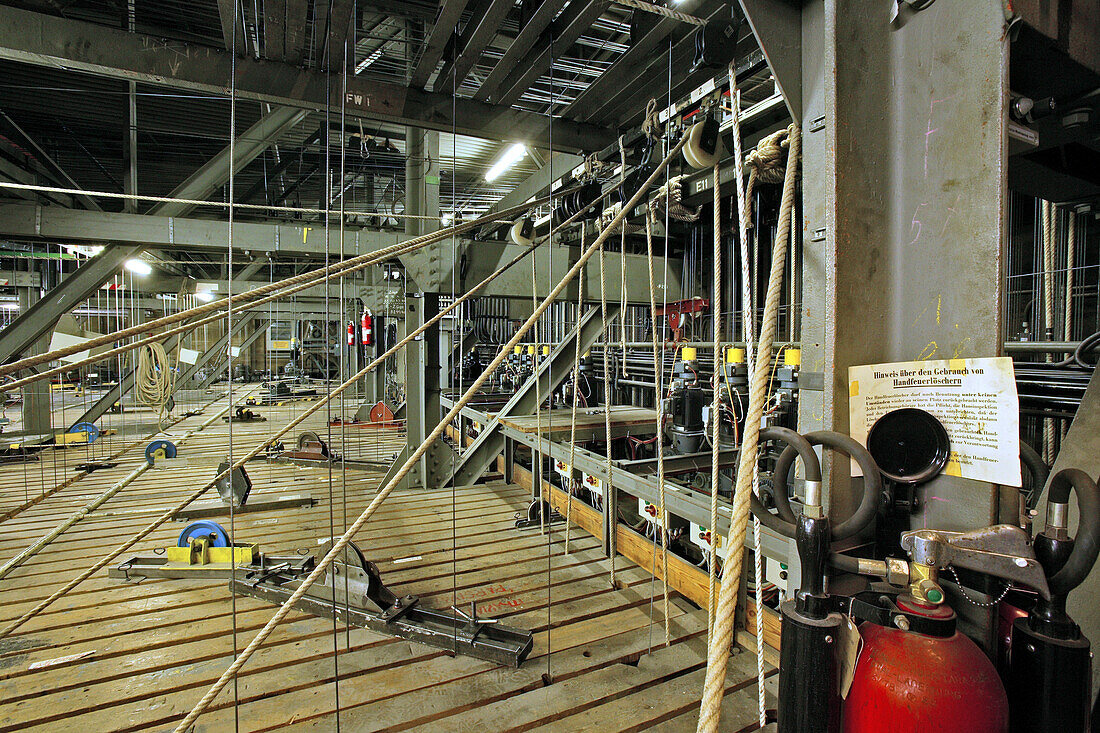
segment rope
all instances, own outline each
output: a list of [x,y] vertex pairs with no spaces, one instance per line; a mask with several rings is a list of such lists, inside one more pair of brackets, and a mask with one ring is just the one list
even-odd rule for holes
[[657,131],[660,125],[657,109],[657,99],[651,98],[647,103],[645,111],[645,117],[642,124],[642,129],[646,136],[652,140],[657,137]]
[[[625,248],[626,242],[626,228],[625,224],[621,227],[620,254],[621,279],[620,284],[621,292],[620,313],[621,347],[621,375],[624,379],[628,376],[626,364],[627,339],[626,335],[628,306],[627,299],[627,283],[626,274],[627,264]],[[622,135],[618,139],[620,157],[620,186],[625,186],[626,155]]]
[[250,451],[229,468],[217,475],[212,481],[193,492],[178,504],[162,514],[149,525],[65,585],[22,616],[0,630],[0,639],[4,638],[91,576],[164,523],[168,521],[224,478],[228,477],[231,471],[242,466],[327,404],[332,399],[382,364],[388,358],[470,298],[483,287],[494,280],[549,239],[545,238],[535,243],[522,253],[490,275],[428,321],[405,337],[354,375],[270,437]]
[[710,533],[708,579],[708,638],[713,629],[716,588],[716,546],[718,541],[718,504],[720,477],[719,473],[721,384],[724,359],[721,346],[722,312],[722,263],[720,197],[720,168],[716,161],[713,171],[713,287],[712,302],[713,324],[713,358],[711,424],[711,488],[709,529]]
[[[0,377],[66,356],[147,332],[220,309],[232,304],[250,301],[280,290],[278,298],[305,288],[289,290],[283,289],[307,283],[314,284],[331,278],[335,273],[356,271],[394,256],[418,249],[456,234],[464,233],[484,224],[525,212],[549,201],[549,195],[499,212],[415,238],[311,272],[306,272],[223,299],[177,312],[169,316],[120,330],[100,337],[0,366]],[[0,386],[0,391],[7,391],[11,385]],[[135,348],[138,344],[133,344],[128,348]],[[76,368],[69,364],[68,369]]]
[[174,380],[167,353],[162,343],[157,342],[142,346],[138,352],[134,388],[137,399],[155,411],[158,416],[158,421],[162,421],[166,406],[172,394]]
[[[570,435],[570,451],[567,469],[568,474],[566,492],[566,513],[564,555],[569,555],[571,515],[573,492],[576,487],[574,465],[576,442],[576,416],[579,399],[579,378],[580,336],[579,329],[575,343],[575,356],[572,374],[573,396],[571,410]],[[584,275],[578,281],[577,317],[578,329],[582,319],[584,288]],[[582,223],[581,245],[583,248],[585,239],[585,228]]]
[[[609,346],[610,334],[608,329],[607,308],[605,281],[604,249],[603,242],[612,229],[608,228],[604,230],[598,238],[600,244],[599,251],[600,290],[602,333],[604,343],[603,352],[605,448],[605,467],[607,478],[604,496],[604,514],[607,519],[605,525],[608,534],[610,561],[610,584],[616,588],[617,501],[613,495],[614,489],[611,452],[612,446],[611,423],[611,375]],[[616,217],[621,221],[627,211],[625,206]]]
[[668,8],[663,6],[659,6],[643,0],[615,0],[616,4],[640,10],[676,20],[696,26],[702,26],[706,25],[706,20],[695,16]]
[[[735,64],[731,63],[728,69],[733,107],[733,129],[735,153],[735,173],[739,226],[738,230],[741,262],[741,279],[742,313],[746,346],[746,364],[750,381],[754,373],[754,357],[755,312],[752,288],[753,282],[749,257],[748,231],[750,226],[752,190],[755,186],[757,168],[753,166],[748,183],[744,182],[743,160],[740,124],[740,105],[741,93],[736,81]],[[763,559],[760,550],[760,519],[753,514],[752,518],[754,549],[754,581],[756,589],[757,612],[755,616],[756,654],[758,693],[758,721],[762,730],[766,724],[766,704],[764,682],[765,667],[763,637],[763,614],[760,604],[763,570]],[[759,496],[758,464],[754,464],[752,492]],[[794,205],[792,201],[792,239],[794,235]]]
[[[1056,214],[1052,201],[1042,200],[1042,287],[1044,330],[1044,338],[1049,340],[1053,337],[1054,312],[1053,278],[1054,260],[1054,244],[1056,221]],[[1048,466],[1053,464],[1055,451],[1054,440],[1054,424],[1052,419],[1046,417],[1043,421],[1043,457]],[[1053,354],[1047,353],[1044,359],[1048,362],[1053,362]]]
[[773,249],[763,322],[752,380],[744,434],[740,454],[728,552],[722,579],[714,628],[709,645],[707,669],[698,725],[699,733],[717,733],[737,602],[737,593],[741,578],[745,538],[749,513],[749,500],[758,453],[760,424],[766,399],[767,369],[778,325],[777,319],[787,247],[790,233],[790,220],[796,192],[796,182],[801,141],[799,128],[793,124],[787,129],[788,145],[788,160],[785,171],[778,227]]
[[[662,522],[667,526],[664,508],[665,486],[663,452],[664,407],[661,362],[663,358],[663,351],[659,343],[658,322],[655,294],[656,290],[652,238],[654,210],[647,206],[646,220],[647,257],[652,328],[654,371],[656,381],[655,398],[657,411],[656,432],[657,441],[656,448],[658,492]],[[664,609],[664,620],[667,646],[671,643],[667,577],[667,532],[662,531],[662,561],[663,565],[662,586]]]
[[[540,330],[536,321],[534,329],[535,352],[532,356],[532,367],[534,372],[536,407],[536,444],[532,451],[532,461],[531,472],[533,493],[539,502],[539,509],[540,531],[545,533],[548,514],[544,509],[546,500],[541,473],[544,459],[542,452],[542,437],[540,379],[538,364],[540,348],[539,342]],[[537,307],[537,277],[536,258],[531,259],[531,297],[533,309]]]
[[1074,269],[1076,262],[1076,246],[1077,242],[1076,219],[1076,212],[1070,211],[1068,217],[1067,246],[1066,262],[1067,260],[1066,273],[1064,325],[1063,339],[1067,341],[1072,340],[1072,321],[1074,278]]
[[[380,505],[440,436],[454,419],[511,352],[596,251],[601,247],[611,230],[606,230],[581,255],[577,261],[460,398],[442,419],[428,437],[409,457],[386,486],[382,488],[364,511],[316,565],[314,569],[253,639],[175,729],[176,733],[184,733],[242,667],[315,582],[324,574],[333,561],[375,512]],[[687,141],[684,137],[630,199],[629,206],[634,206]],[[629,207],[624,207],[615,224],[621,223]]]

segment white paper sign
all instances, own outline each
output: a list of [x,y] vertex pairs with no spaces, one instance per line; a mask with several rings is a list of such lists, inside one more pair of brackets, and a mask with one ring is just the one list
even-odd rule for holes
[[179,353],[179,361],[188,364],[195,364],[201,355],[199,351],[180,347]]
[[942,422],[950,438],[951,452],[944,474],[1016,487],[1021,486],[1021,471],[1019,459],[1019,406],[1012,360],[1007,357],[905,362],[849,367],[851,436],[865,445],[870,428],[882,414],[901,408],[919,408],[933,415]]

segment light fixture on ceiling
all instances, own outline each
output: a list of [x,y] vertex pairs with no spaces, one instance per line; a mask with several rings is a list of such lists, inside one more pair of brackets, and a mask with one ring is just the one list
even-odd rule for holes
[[527,151],[525,145],[521,143],[514,143],[506,149],[497,161],[489,170],[484,177],[487,182],[493,182],[527,155]]
[[383,54],[382,49],[378,49],[372,53],[361,61],[355,66],[354,73],[359,74],[377,61],[382,58]]
[[210,302],[215,298],[214,294],[208,291],[195,292],[195,298],[202,302]]
[[125,262],[125,268],[130,271],[130,272],[140,276],[147,276],[152,273],[153,269],[149,264],[139,259],[130,259]]

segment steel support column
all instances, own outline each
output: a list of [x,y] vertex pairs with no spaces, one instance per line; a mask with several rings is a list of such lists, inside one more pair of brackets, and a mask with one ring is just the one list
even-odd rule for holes
[[[51,413],[50,384],[48,380],[41,380],[25,386],[22,390],[22,430],[29,434],[48,433],[52,428]],[[24,313],[29,313],[39,301],[39,289],[35,287],[17,287],[20,310]],[[28,345],[26,355],[44,353],[48,347],[49,336],[55,321],[50,323],[44,333]],[[27,262],[28,267],[33,269],[33,262]],[[1,342],[3,334],[0,334]]]
[[[440,402],[440,330],[437,324],[407,345],[405,351],[406,432],[409,451],[414,450],[424,443],[428,434],[441,417]],[[407,130],[406,211],[427,218],[406,220],[405,231],[408,236],[416,236],[438,229],[439,211],[439,133],[411,129]],[[441,245],[436,243],[405,257],[408,296],[405,301],[404,324],[408,334],[438,313]],[[452,463],[447,445],[437,440],[408,475],[403,484],[434,489],[442,484],[442,468]]]
[[[449,480],[457,486],[472,485],[488,469],[504,449],[504,437],[500,429],[500,417],[533,414],[536,408],[569,374],[573,365],[575,353],[575,340],[580,339],[580,352],[586,352],[602,335],[602,321],[597,308],[591,308],[584,314],[577,325],[562,342],[556,345],[549,357],[540,363],[534,375],[527,380],[485,426],[475,441],[466,448],[459,461],[450,472]],[[619,316],[619,306],[608,304],[608,320],[610,322]]]
[[[902,29],[891,30],[885,5],[869,20],[867,3],[860,0],[815,0],[802,5],[800,38],[760,39],[778,74],[788,77],[793,64],[776,56],[801,45],[801,96],[803,147],[802,360],[805,369],[824,372],[824,391],[803,390],[799,402],[799,432],[826,429],[849,433],[849,366],[898,361],[996,356],[1000,354],[1001,276],[1004,241],[1008,42],[1000,3],[940,3],[915,15]],[[995,485],[943,475],[921,487],[912,525],[959,531],[998,522],[999,491]],[[849,474],[849,460],[823,459],[830,515],[839,522],[854,511],[862,488]],[[989,619],[978,614],[971,621],[987,633]]]

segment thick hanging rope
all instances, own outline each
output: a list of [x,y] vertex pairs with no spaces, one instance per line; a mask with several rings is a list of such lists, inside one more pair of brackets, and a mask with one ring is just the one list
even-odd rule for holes
[[[428,450],[504,360],[506,356],[522,339],[603,243],[611,229],[604,231],[581,255],[577,261],[467,390],[442,419],[424,441],[409,457],[386,486],[382,488],[364,511],[332,547],[260,631],[175,729],[176,733],[184,733],[229,682],[318,579],[327,572],[328,567],[372,516],[380,505]],[[640,187],[613,222],[613,226],[621,222],[629,208],[635,206],[652,184],[687,141],[686,137],[673,147],[669,154]]]
[[[663,361],[663,349],[658,328],[658,319],[655,293],[656,289],[652,239],[654,210],[647,205],[646,216],[647,262],[648,268],[650,308],[652,327],[652,335],[655,387],[655,398],[657,415],[656,424],[656,449],[659,508],[662,519],[666,526],[664,501],[665,497],[665,484],[663,454],[663,433],[665,421],[661,362]],[[662,531],[662,585],[666,646],[670,645],[671,641],[670,619],[668,601],[667,532]]]
[[720,167],[717,161],[713,168],[713,287],[712,300],[713,328],[713,356],[711,426],[711,486],[709,532],[710,532],[708,574],[708,633],[712,632],[715,609],[716,573],[716,551],[718,540],[718,503],[720,479],[719,469],[720,445],[720,416],[722,373],[724,360],[721,338],[722,328],[722,262],[720,196]]
[[698,725],[699,733],[716,733],[720,717],[737,602],[737,594],[742,572],[744,541],[748,523],[750,496],[758,455],[760,425],[767,396],[767,376],[778,325],[778,313],[790,228],[790,220],[794,202],[801,140],[798,126],[792,124],[786,131],[788,151],[777,232],[774,244],[763,321],[755,367],[752,377],[747,414],[739,462],[727,557],[724,567],[714,628],[708,648],[708,663]]
[[[303,273],[216,301],[177,312],[159,319],[120,330],[116,332],[0,366],[0,377],[63,357],[167,326],[235,304],[251,301],[276,291],[283,297],[302,289],[283,290],[292,286],[318,283],[331,278],[337,273],[348,274],[397,255],[410,252],[454,235],[470,231],[482,225],[524,213],[550,200],[549,195],[533,201],[415,238],[314,271]],[[7,391],[9,385],[0,386],[0,391]],[[141,344],[130,344],[127,351]],[[160,340],[164,333],[150,340]]]
[[[534,338],[534,353],[532,357],[532,366],[534,370],[536,403],[535,409],[536,417],[536,443],[532,451],[532,460],[531,473],[533,493],[537,495],[539,510],[540,532],[545,533],[549,512],[545,510],[546,498],[542,480],[542,467],[543,463],[542,442],[541,399],[539,398],[540,380],[538,370],[538,360],[540,356],[539,327],[537,321],[533,328]],[[531,259],[531,297],[533,310],[537,307],[537,275],[536,258]]]
[[[1042,301],[1044,332],[1042,337],[1048,341],[1053,337],[1054,319],[1054,289],[1053,285],[1054,255],[1057,220],[1057,212],[1052,202],[1043,199],[1041,206],[1042,236],[1041,246],[1042,262]],[[1045,418],[1043,422],[1043,458],[1047,465],[1052,465],[1055,457],[1054,424],[1052,418]],[[1053,354],[1047,352],[1045,359],[1048,363],[1053,361]]]
[[[626,228],[625,223],[620,229],[621,234],[620,243],[620,268],[621,272],[620,285],[621,291],[620,314],[621,357],[620,365],[622,378],[627,378],[627,323],[628,307],[626,271],[627,267],[626,250]],[[618,142],[620,155],[620,187],[625,186],[626,157],[623,136],[619,136]]]
[[[745,182],[740,124],[740,91],[736,79],[735,66],[732,62],[728,68],[733,114],[732,118],[735,154],[735,178],[738,213],[738,231],[741,266],[741,290],[743,333],[746,345],[746,360],[747,376],[751,383],[754,372],[755,350],[754,346],[755,318],[748,236],[751,218],[751,190],[747,191]],[[764,631],[764,616],[761,604],[763,575],[763,558],[760,548],[760,519],[753,514],[752,519],[754,547],[754,582],[756,590],[757,611],[755,620],[758,708],[758,721],[762,730],[766,724],[766,700],[764,684],[765,668],[763,635]],[[758,464],[753,464],[752,493],[759,496]],[[716,608],[711,594],[711,634]],[[791,234],[793,240],[795,227],[794,206],[792,202]],[[750,184],[755,185],[756,172],[751,175]],[[714,580],[712,574],[710,589],[714,593]]]
[[[610,227],[602,232],[599,238],[600,303],[602,327],[603,353],[603,378],[605,438],[605,468],[607,476],[604,497],[605,528],[609,535],[608,539],[610,555],[610,582],[612,587],[616,587],[617,502],[613,496],[614,486],[612,471],[611,399],[610,334],[608,326],[603,239],[612,231]],[[622,221],[625,210],[625,206],[617,218]]]
[[1072,340],[1073,293],[1074,287],[1074,269],[1076,261],[1077,232],[1076,227],[1077,213],[1071,210],[1068,215],[1066,266],[1066,278],[1063,339],[1067,341]]

